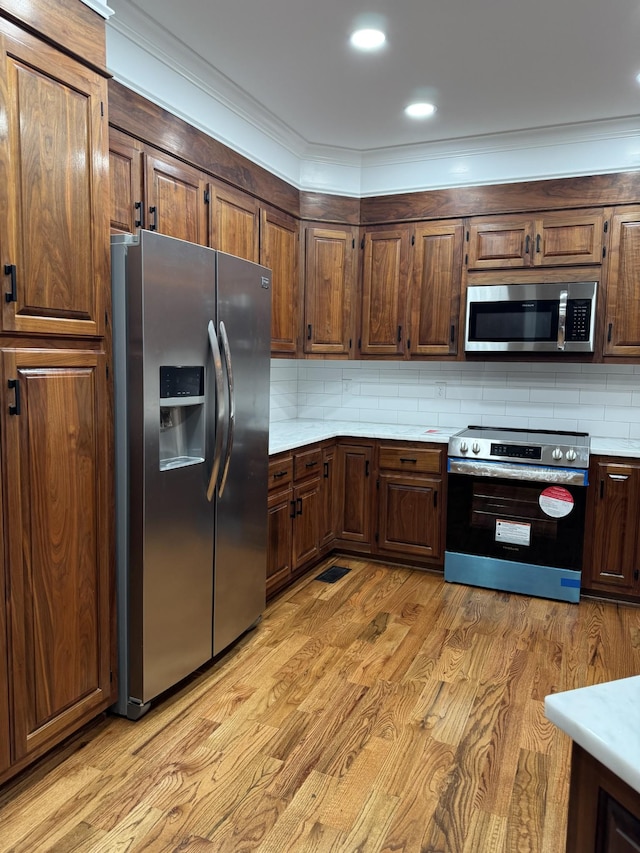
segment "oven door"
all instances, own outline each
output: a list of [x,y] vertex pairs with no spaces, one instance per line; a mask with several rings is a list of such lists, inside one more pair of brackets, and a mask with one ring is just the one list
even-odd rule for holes
[[445,558],[445,579],[482,586],[572,601],[579,600],[586,501],[586,471],[488,462],[462,459],[449,461],[447,524],[447,544]]

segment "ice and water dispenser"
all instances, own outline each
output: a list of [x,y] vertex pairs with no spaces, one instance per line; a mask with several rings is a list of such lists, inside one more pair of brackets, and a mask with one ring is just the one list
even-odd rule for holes
[[205,462],[205,423],[204,366],[160,366],[159,432],[160,470],[164,471]]

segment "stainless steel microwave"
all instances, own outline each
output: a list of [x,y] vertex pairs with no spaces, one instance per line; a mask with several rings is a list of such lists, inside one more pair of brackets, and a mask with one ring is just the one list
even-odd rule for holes
[[572,353],[593,352],[595,321],[597,282],[572,282],[568,283],[544,283],[470,286],[467,290],[465,352],[523,352]]

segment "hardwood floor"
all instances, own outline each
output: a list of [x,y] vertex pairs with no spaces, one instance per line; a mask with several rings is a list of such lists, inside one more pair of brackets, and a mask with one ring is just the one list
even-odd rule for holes
[[543,698],[549,693],[640,673],[640,608],[587,600],[573,605],[444,583],[439,576],[340,557],[352,571],[332,586],[315,580],[319,568],[267,606],[263,622],[214,665],[157,705],[137,724],[110,716],[0,792],[0,850],[15,853],[113,853],[117,851],[333,853],[437,853],[559,853],[564,850],[571,741],[543,717]]

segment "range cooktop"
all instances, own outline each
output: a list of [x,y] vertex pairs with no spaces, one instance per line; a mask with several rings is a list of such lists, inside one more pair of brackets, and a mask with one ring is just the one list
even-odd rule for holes
[[486,460],[509,461],[524,463],[584,468],[588,467],[590,440],[588,433],[563,431],[520,429],[472,425],[452,436],[449,441],[448,450],[449,457],[473,458]]

